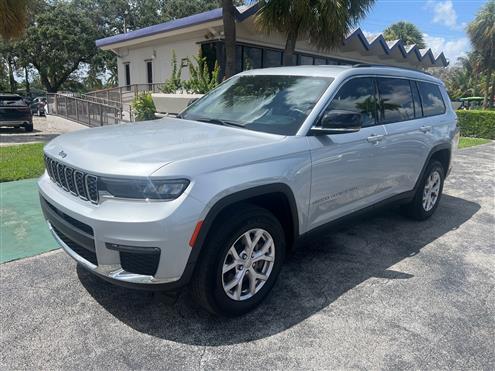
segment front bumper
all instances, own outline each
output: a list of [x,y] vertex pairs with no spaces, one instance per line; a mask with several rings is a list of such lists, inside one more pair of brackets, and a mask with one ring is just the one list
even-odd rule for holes
[[[102,278],[120,285],[146,289],[173,289],[187,283],[184,273],[190,261],[191,249],[188,244],[198,218],[204,206],[194,199],[184,194],[176,200],[165,202],[153,202],[110,199],[94,205],[64,191],[45,174],[39,181],[40,200],[43,212],[53,235],[62,248],[83,267]],[[151,261],[145,253],[158,251],[157,263],[153,271],[143,274],[142,270],[148,270]],[[135,257],[140,261],[131,261]],[[129,253],[128,248],[134,249]]]
[[31,124],[31,119],[26,119],[28,120],[9,120],[1,121],[0,119],[0,126],[21,126],[27,124]]

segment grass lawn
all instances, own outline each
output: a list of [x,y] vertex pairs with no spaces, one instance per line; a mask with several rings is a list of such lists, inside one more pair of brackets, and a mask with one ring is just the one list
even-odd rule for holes
[[465,148],[488,143],[490,142],[490,140],[481,138],[475,138],[465,137],[461,137],[459,143],[459,148]]
[[44,143],[36,143],[34,144],[29,144],[6,146],[0,147],[0,182],[5,182],[23,179],[39,177],[44,172],[43,149]]

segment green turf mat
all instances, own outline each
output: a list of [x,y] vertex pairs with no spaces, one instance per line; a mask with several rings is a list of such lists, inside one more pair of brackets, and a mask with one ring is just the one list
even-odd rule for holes
[[18,181],[0,183],[0,263],[35,255],[54,249],[58,248],[57,243],[51,235],[42,214],[39,201],[36,183],[38,179],[30,179]]

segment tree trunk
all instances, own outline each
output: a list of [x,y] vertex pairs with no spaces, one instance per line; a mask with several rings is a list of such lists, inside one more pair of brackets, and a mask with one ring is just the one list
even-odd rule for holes
[[15,93],[16,89],[16,82],[14,76],[14,69],[13,65],[14,63],[11,56],[9,55],[7,58],[8,69],[9,79],[9,83],[10,91],[11,93]]
[[493,108],[495,93],[495,81],[493,81],[493,74],[491,70],[490,71],[491,91],[491,92],[489,96],[490,97],[489,99],[488,106],[489,108]]
[[[492,76],[492,68],[490,64],[487,71],[487,74],[485,86],[484,101],[483,105],[484,109],[486,109],[493,106],[493,88],[491,94],[490,91]],[[490,98],[491,95],[491,100]]]
[[494,108],[493,107],[495,96],[495,82],[492,81],[492,85],[490,101],[490,108]]
[[234,8],[232,0],[222,0],[223,6],[223,20],[224,32],[225,54],[225,66],[224,77],[228,78],[232,76],[236,73],[236,27],[234,15]]
[[292,30],[288,32],[287,37],[283,58],[283,65],[286,66],[291,66],[297,64],[297,61],[294,61],[295,52],[295,48],[298,34],[298,30]]

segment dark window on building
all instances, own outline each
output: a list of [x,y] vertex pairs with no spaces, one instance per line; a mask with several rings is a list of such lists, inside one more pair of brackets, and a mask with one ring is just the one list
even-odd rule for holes
[[237,45],[236,48],[236,73],[242,72],[243,70],[243,47],[239,45]]
[[244,48],[243,46],[243,69],[245,70],[261,68],[262,66],[262,49],[253,47],[249,47],[245,46]]
[[414,118],[414,109],[410,85],[409,80],[394,78],[378,78],[377,80],[380,103],[381,121],[384,123],[389,123],[409,120]]
[[[244,70],[256,68],[275,67],[283,65],[283,51],[271,48],[267,48],[243,44],[238,44],[236,47],[236,60],[235,64],[236,70],[236,74]],[[208,66],[210,73],[213,69],[216,61],[218,61],[220,69],[220,79],[223,79],[225,64],[225,50],[223,41],[216,41],[214,42],[206,42],[201,44],[201,49],[202,55],[206,57]],[[322,56],[314,55],[308,55],[292,54],[292,65],[301,64],[352,64],[355,63],[334,58],[326,58]]]
[[326,60],[325,58],[315,57],[314,60],[314,64],[317,65],[324,65],[326,64]]
[[441,114],[445,113],[446,108],[440,90],[438,86],[434,84],[423,82],[418,82],[419,93],[421,98],[424,116],[432,116]]
[[131,64],[127,63],[125,65],[124,63],[125,73],[125,84],[128,85],[126,86],[131,85],[130,65]]
[[264,68],[269,67],[277,67],[282,65],[282,52],[274,50],[266,49],[263,52],[263,66]]
[[313,65],[313,57],[304,55],[298,55],[298,65]]
[[414,104],[414,116],[415,118],[419,118],[423,116],[422,108],[421,106],[421,102],[416,82],[411,80],[410,82],[412,93]]
[[360,113],[363,127],[375,125],[376,121],[376,106],[375,89],[373,79],[365,77],[367,78],[355,78],[347,82],[342,86],[325,111],[325,113],[332,111],[340,111]]
[[153,68],[152,61],[146,61],[146,66],[147,80],[148,84],[152,84],[153,82]]
[[[201,54],[205,59],[206,57],[206,62],[208,66],[208,69],[210,73],[212,72],[215,66],[215,64],[217,60],[217,48],[219,44],[217,43],[205,43],[201,45]],[[223,65],[219,67],[223,68]]]

